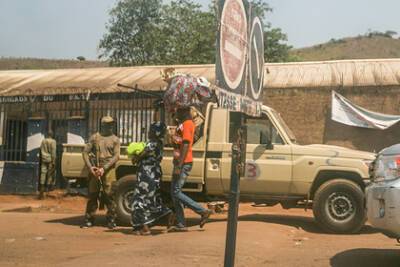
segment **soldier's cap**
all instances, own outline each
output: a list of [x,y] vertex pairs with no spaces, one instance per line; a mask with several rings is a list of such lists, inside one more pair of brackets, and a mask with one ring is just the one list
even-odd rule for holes
[[114,119],[110,116],[103,116],[101,120],[101,123],[104,124],[109,123],[113,123],[114,121]]

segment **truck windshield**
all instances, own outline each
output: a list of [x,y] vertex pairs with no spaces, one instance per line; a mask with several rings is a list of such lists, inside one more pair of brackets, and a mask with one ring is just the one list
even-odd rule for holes
[[280,115],[279,113],[272,109],[271,110],[275,117],[279,122],[282,126],[289,137],[292,143],[297,143],[296,137],[295,136],[291,130],[287,125],[283,119]]

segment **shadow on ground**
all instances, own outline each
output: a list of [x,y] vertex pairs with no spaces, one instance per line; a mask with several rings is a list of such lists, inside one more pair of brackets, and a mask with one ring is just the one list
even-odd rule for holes
[[[305,231],[310,233],[325,234],[329,234],[324,231],[320,228],[312,217],[300,216],[290,215],[268,214],[250,214],[248,215],[239,216],[239,221],[255,221],[276,224],[285,225],[293,227],[297,229],[301,229]],[[368,225],[365,225],[358,234],[372,234],[380,232]]]
[[[83,215],[81,216],[76,216],[63,218],[45,221],[47,223],[57,223],[67,225],[76,226],[80,226],[84,221],[84,217]],[[96,225],[102,226],[103,224],[105,227],[106,223],[106,219],[105,216],[97,216],[95,221]]]
[[332,267],[374,267],[379,266],[392,267],[396,267],[400,266],[400,249],[369,249],[361,248],[359,249],[354,249],[341,252],[337,254],[330,259],[330,263]]
[[[239,221],[252,221],[285,225],[299,229],[303,230],[310,233],[327,234],[327,233],[320,229],[312,217],[301,216],[287,215],[265,214],[249,214],[245,215],[239,216]],[[58,223],[68,225],[79,226],[84,220],[83,214],[82,216],[69,217],[58,219],[45,221],[48,223]],[[380,232],[368,225],[365,225],[358,234],[360,235],[377,233]],[[200,218],[187,218],[187,227],[194,227],[198,226]],[[95,223],[98,226],[106,226],[106,219],[104,215],[97,215]],[[217,222],[226,221],[226,218],[211,218],[208,223],[212,223]],[[158,226],[166,226],[167,224],[166,218],[155,224]],[[119,225],[122,226],[129,227],[129,225]]]

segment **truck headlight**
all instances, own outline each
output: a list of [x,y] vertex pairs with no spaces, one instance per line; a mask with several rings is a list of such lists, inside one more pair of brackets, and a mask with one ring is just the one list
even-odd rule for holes
[[375,165],[373,169],[373,181],[375,182],[388,181],[394,180],[400,178],[400,156],[386,156],[380,155],[375,162]]

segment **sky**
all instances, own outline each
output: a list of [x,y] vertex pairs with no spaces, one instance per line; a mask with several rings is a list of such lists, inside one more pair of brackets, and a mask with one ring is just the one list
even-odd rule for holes
[[[89,59],[96,59],[98,55],[97,48],[99,41],[105,32],[105,25],[109,18],[108,12],[118,0],[0,0],[0,57],[29,57],[74,59],[78,56],[83,56]],[[366,33],[369,29],[380,31],[393,30],[400,33],[400,0],[337,0],[333,1],[321,0],[266,0],[275,11],[267,15],[267,20],[271,22],[274,27],[280,27],[288,36],[288,43],[296,48],[309,46],[325,42],[333,38],[339,38],[353,36]],[[204,6],[211,4],[211,0],[193,0]]]

